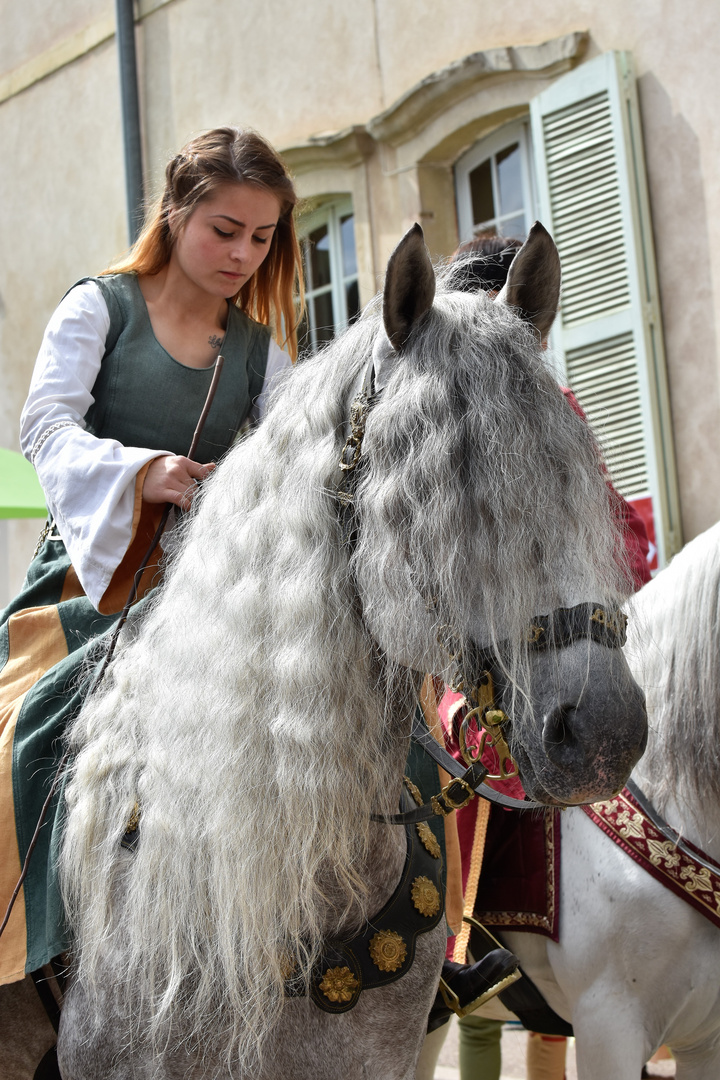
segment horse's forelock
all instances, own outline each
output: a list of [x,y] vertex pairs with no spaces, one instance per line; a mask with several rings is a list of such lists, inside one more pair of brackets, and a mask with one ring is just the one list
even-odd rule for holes
[[539,348],[534,330],[488,297],[441,291],[435,305],[406,346],[406,355],[368,419],[365,441],[366,469],[357,497],[360,537],[355,559],[359,581],[371,607],[370,622],[384,644],[433,637],[431,623],[449,619],[457,631],[484,635],[483,642],[514,642],[517,651],[509,663],[517,669],[522,660],[527,626],[533,616],[586,599],[617,601],[626,588],[621,573],[622,545],[612,521],[609,496],[595,441],[589,429],[567,404]]

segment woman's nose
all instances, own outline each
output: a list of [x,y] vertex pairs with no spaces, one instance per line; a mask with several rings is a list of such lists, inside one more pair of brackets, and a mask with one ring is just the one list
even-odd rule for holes
[[241,263],[248,261],[251,250],[251,239],[247,237],[238,238],[238,239],[234,245],[233,245],[232,256],[235,260]]

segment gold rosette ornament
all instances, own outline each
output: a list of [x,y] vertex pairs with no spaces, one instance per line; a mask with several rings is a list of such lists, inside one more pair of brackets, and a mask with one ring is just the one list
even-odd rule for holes
[[423,916],[431,917],[437,914],[440,909],[441,903],[440,895],[434,883],[425,876],[420,876],[414,879],[411,888],[411,894],[413,905]]
[[328,969],[319,985],[320,990],[330,1001],[335,1003],[339,1002],[344,1003],[348,1002],[354,997],[354,992],[359,986],[358,980],[347,966]]
[[386,930],[378,932],[370,941],[369,946],[370,955],[373,962],[381,971],[392,972],[402,966],[407,954],[406,946],[402,937],[394,931]]
[[435,858],[440,858],[441,854],[441,850],[440,845],[433,831],[427,822],[416,823],[416,827],[420,841],[429,854]]

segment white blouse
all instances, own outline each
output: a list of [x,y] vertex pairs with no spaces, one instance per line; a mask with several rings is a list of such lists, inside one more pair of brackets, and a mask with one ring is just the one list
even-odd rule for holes
[[[115,440],[98,438],[86,431],[83,418],[94,400],[92,392],[105,351],[110,319],[104,296],[96,283],[87,281],[69,291],[49,321],[36,362],[28,396],[21,417],[21,451],[34,464],[51,512],[82,586],[96,608],[131,542],[136,476],[146,463],[168,452],[124,446]],[[255,420],[264,416],[272,381],[291,364],[290,358],[271,338],[263,388],[251,413]]]

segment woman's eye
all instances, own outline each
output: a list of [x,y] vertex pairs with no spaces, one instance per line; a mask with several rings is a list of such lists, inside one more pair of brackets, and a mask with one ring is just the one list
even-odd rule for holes
[[266,237],[255,236],[254,239],[257,243],[264,245],[268,243],[268,238]]
[[232,232],[227,232],[222,230],[216,226],[214,226],[216,233],[220,236],[224,238],[229,238],[233,236]]

